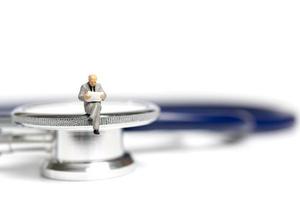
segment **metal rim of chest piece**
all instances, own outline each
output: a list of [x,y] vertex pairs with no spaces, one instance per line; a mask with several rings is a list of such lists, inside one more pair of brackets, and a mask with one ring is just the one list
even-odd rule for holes
[[108,101],[102,103],[102,108],[100,118],[100,135],[94,135],[92,131],[92,125],[84,111],[84,108],[81,102],[64,102],[26,105],[16,108],[12,113],[12,121],[26,127],[36,128],[46,130],[54,134],[53,140],[50,148],[51,158],[44,162],[41,171],[42,175],[49,178],[60,180],[72,180],[76,181],[93,180],[108,178],[124,175],[130,172],[134,169],[134,161],[128,152],[126,152],[123,145],[122,128],[134,127],[148,124],[156,120],[159,115],[159,107],[152,103],[136,101]]

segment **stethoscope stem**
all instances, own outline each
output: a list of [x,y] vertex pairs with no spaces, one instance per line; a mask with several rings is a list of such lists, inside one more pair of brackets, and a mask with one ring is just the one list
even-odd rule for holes
[[[5,154],[17,152],[37,152],[35,151],[44,152],[50,152],[52,149],[54,144],[55,136],[54,132],[48,131],[44,131],[40,130],[39,132],[33,132],[32,129],[28,129],[26,132],[26,128],[11,127],[11,128],[5,130],[5,131],[1,130],[0,135],[0,154]],[[14,133],[14,132],[18,132],[19,133]]]

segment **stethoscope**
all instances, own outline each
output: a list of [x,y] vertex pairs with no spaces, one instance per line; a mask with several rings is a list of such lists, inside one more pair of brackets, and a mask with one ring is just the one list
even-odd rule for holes
[[0,105],[0,125],[1,129],[0,142],[0,154],[22,151],[44,151],[49,153],[49,158],[45,160],[41,168],[41,174],[45,177],[60,180],[93,180],[114,177],[126,174],[132,171],[135,167],[133,158],[125,149],[123,143],[123,132],[143,132],[160,130],[175,133],[179,130],[206,130],[220,133],[224,135],[229,135],[232,141],[236,140],[250,134],[262,134],[292,127],[295,123],[295,116],[289,112],[264,106],[229,103],[182,103],[162,102],[154,103],[143,101],[112,100],[103,102],[101,114],[100,136],[92,134],[92,127],[87,116],[83,111],[82,103],[75,101],[67,101],[50,103],[26,104],[18,103],[11,105]]

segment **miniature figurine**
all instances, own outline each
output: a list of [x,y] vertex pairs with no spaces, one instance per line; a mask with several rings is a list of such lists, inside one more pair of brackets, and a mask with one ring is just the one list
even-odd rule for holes
[[95,134],[99,135],[100,117],[101,105],[101,101],[105,100],[107,95],[106,94],[103,89],[100,83],[97,83],[97,76],[94,74],[92,74],[88,76],[88,82],[82,85],[80,89],[80,91],[78,95],[79,100],[83,101],[84,103],[84,107],[85,111],[89,117],[88,121],[91,121],[93,125],[94,133]]

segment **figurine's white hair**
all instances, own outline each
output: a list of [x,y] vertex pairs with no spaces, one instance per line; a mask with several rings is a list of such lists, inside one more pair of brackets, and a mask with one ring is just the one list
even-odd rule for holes
[[93,78],[94,76],[97,80],[97,75],[93,74],[90,74],[88,77],[89,80]]

